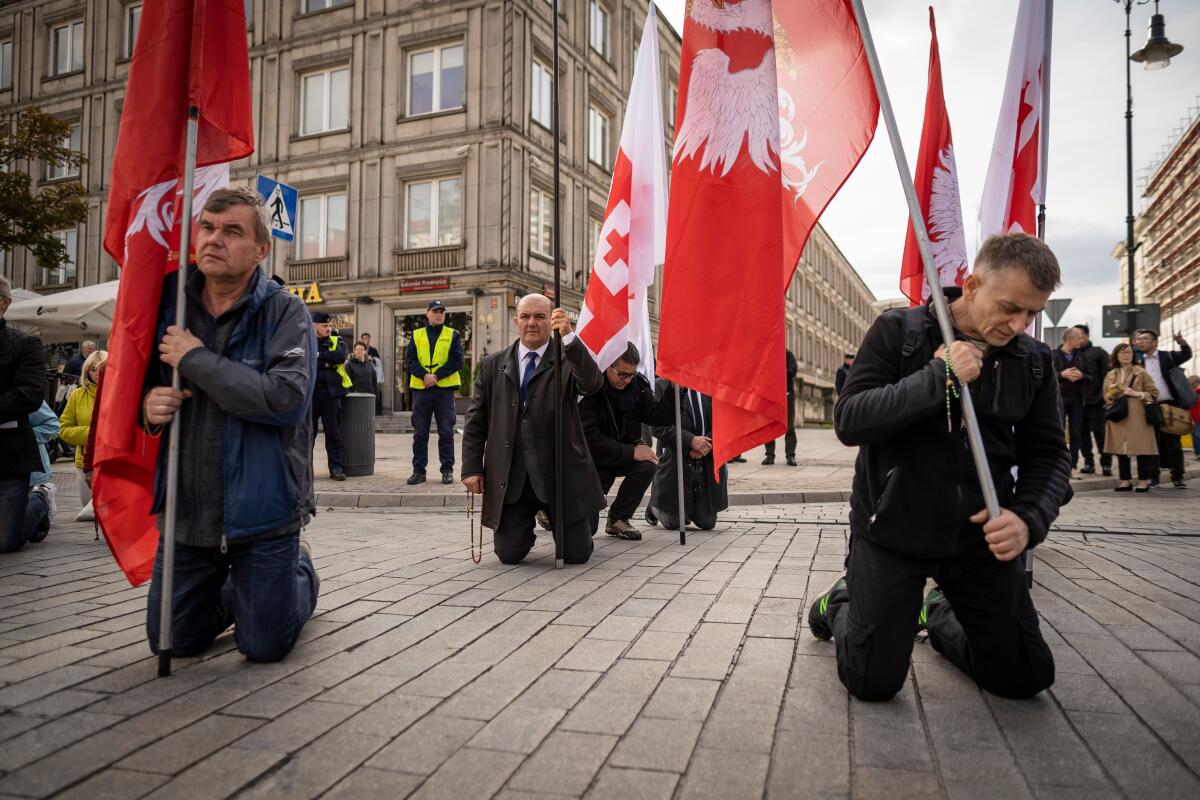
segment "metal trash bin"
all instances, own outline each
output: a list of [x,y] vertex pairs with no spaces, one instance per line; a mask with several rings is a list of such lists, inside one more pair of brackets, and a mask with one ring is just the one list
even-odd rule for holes
[[343,397],[341,413],[341,433],[343,452],[342,464],[344,473],[348,476],[365,476],[373,474],[375,457],[375,395],[364,393],[349,393]]

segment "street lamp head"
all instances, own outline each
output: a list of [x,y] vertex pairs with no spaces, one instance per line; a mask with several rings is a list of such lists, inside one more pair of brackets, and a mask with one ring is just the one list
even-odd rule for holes
[[1164,68],[1170,64],[1170,60],[1182,52],[1184,46],[1171,42],[1165,35],[1165,19],[1162,14],[1154,13],[1151,18],[1149,25],[1149,34],[1147,42],[1144,47],[1133,53],[1130,57],[1133,61],[1144,64],[1145,70],[1155,70]]

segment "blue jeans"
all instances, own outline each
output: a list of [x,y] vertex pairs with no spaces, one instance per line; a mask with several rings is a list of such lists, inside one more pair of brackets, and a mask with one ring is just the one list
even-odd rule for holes
[[28,474],[16,477],[0,479],[0,553],[7,553],[19,551],[28,540],[24,529],[26,506],[30,490]]
[[32,541],[40,528],[48,531],[50,523],[49,518],[49,507],[44,496],[40,493],[29,490],[24,518],[23,531],[26,541]]
[[[172,641],[173,656],[191,656],[203,652],[230,625],[236,623],[235,638],[238,650],[251,661],[276,662],[289,653],[317,603],[317,577],[311,561],[299,551],[299,533],[241,545],[230,545],[228,553],[177,544],[175,550]],[[158,653],[162,570],[162,543],[160,538],[148,599],[146,631],[152,652]]]
[[411,421],[414,429],[413,448],[413,472],[425,472],[428,462],[428,443],[430,431],[431,417],[436,419],[438,434],[438,446],[441,472],[452,472],[455,464],[454,429],[456,417],[454,400],[456,389],[449,387],[433,387],[413,391],[413,407]]
[[1192,440],[1194,455],[1198,458],[1200,458],[1200,423],[1195,425],[1192,436]]

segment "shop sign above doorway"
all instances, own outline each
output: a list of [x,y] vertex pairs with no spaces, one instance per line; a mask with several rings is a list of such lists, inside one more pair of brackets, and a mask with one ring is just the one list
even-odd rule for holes
[[450,283],[449,276],[430,276],[432,277],[410,278],[402,278],[399,282],[399,289],[400,293],[408,293],[449,289]]
[[258,175],[256,190],[264,199],[270,222],[271,233],[273,237],[288,241],[294,241],[294,221],[296,216],[298,192],[295,188],[262,175]]

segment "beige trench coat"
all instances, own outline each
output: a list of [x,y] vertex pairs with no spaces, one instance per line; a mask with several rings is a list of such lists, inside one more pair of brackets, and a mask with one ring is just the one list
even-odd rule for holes
[[[1158,449],[1155,429],[1146,421],[1144,402],[1130,396],[1128,400],[1129,413],[1126,418],[1118,422],[1106,421],[1105,432],[1104,452],[1123,456],[1158,455]],[[1127,369],[1114,369],[1107,374],[1103,386],[1103,395],[1106,405],[1120,397],[1124,388],[1131,385],[1134,390],[1147,393],[1152,403],[1157,397],[1157,390],[1149,374],[1141,366],[1133,366]]]

